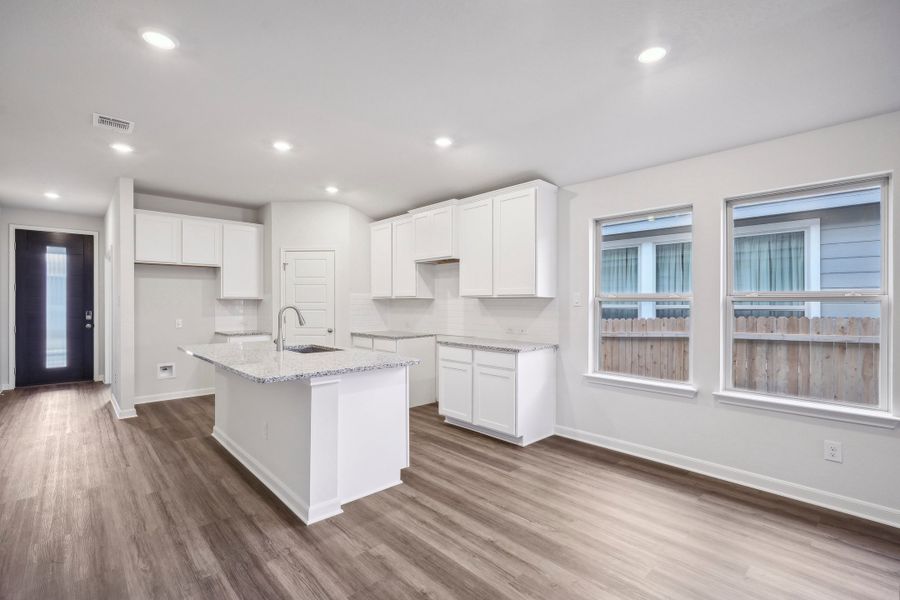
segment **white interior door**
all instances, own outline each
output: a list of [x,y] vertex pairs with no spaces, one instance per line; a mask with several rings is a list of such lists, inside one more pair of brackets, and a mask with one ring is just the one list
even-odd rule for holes
[[283,266],[282,305],[295,305],[300,311],[307,323],[300,327],[293,312],[285,312],[285,324],[284,328],[286,344],[316,344],[333,346],[335,338],[334,327],[334,303],[335,299],[334,280],[334,251],[286,251],[283,255]]

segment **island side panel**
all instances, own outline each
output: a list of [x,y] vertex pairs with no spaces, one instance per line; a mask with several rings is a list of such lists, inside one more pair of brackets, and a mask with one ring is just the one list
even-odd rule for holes
[[408,465],[408,447],[409,417],[407,392],[408,370],[405,366],[391,369],[354,373],[343,376],[340,389],[339,478],[341,503],[345,503],[377,492],[401,483],[400,470]]
[[216,373],[215,424],[213,436],[305,522],[309,522],[310,474],[310,387],[307,382],[297,381],[267,384],[259,384],[217,368]]

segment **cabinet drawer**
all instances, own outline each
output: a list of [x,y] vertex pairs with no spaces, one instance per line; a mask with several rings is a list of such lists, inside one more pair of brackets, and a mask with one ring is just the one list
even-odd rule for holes
[[352,345],[357,348],[372,349],[373,347],[373,340],[372,338],[357,336],[352,336]]
[[516,357],[515,353],[501,352],[475,351],[475,362],[477,365],[494,367],[514,370],[516,367]]
[[379,338],[374,338],[373,342],[373,346],[375,350],[379,351],[395,353],[397,352],[397,344],[396,340]]
[[457,362],[470,363],[472,362],[472,350],[463,348],[459,348],[450,346],[440,345],[439,348],[439,360],[448,360]]

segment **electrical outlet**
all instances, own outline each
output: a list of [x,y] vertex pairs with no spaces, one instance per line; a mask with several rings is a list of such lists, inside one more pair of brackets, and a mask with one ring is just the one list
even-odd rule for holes
[[182,328],[183,326],[183,319],[179,318],[178,318],[176,319],[175,320],[175,328]]
[[825,440],[824,443],[824,459],[833,462],[842,463],[842,445],[840,442]]

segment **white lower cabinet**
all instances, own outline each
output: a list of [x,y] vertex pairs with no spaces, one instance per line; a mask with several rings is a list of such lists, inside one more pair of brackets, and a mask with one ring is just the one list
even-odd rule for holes
[[516,409],[516,385],[515,370],[480,365],[476,362],[474,366],[473,383],[473,424],[511,435],[517,435]]
[[411,366],[409,370],[409,407],[414,407],[436,402],[435,359],[435,340],[434,336],[395,339],[357,335],[351,335],[351,342],[353,347],[397,354],[419,359],[419,364]]
[[450,360],[441,359],[439,362],[438,389],[439,413],[444,416],[467,422],[472,422],[472,365]]
[[438,391],[439,413],[451,424],[469,428],[523,446],[552,435],[555,421],[556,377],[555,349],[550,348],[520,353],[474,350],[443,345],[438,345]]

